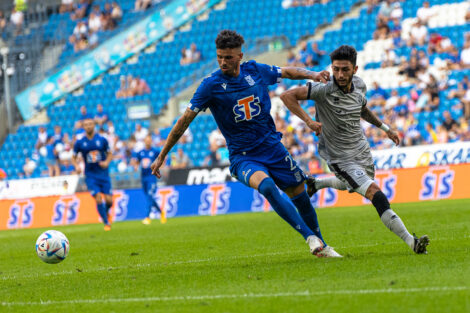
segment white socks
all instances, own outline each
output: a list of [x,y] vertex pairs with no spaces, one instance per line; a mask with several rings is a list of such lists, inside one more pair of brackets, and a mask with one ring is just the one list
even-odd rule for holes
[[404,241],[404,242],[408,244],[411,249],[415,248],[414,247],[414,238],[407,230],[404,224],[400,218],[392,209],[388,209],[382,214],[381,219],[384,225],[388,228]]

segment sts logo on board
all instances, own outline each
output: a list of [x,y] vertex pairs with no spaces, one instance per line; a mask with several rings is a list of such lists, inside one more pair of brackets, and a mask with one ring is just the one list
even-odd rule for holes
[[224,184],[215,184],[213,185],[208,185],[201,193],[200,199],[201,201],[198,210],[198,215],[209,215],[224,214],[229,210],[230,204],[229,200],[231,192],[231,188]]
[[64,196],[60,198],[54,203],[53,208],[52,225],[61,225],[74,224],[77,220],[79,215],[80,199],[73,195],[71,196]]
[[122,190],[117,190],[113,191],[113,204],[112,209],[111,207],[113,217],[113,221],[121,221],[125,220],[127,216],[128,210],[129,195],[127,194]]
[[7,222],[7,227],[11,229],[18,228],[26,228],[32,225],[33,219],[33,213],[35,206],[33,202],[28,199],[26,200],[20,200],[16,201],[10,206],[9,213],[9,218]]
[[453,183],[455,172],[447,167],[432,167],[422,176],[421,185],[421,189],[419,195],[420,200],[426,200],[443,199],[448,198],[452,195],[453,189]]
[[[178,208],[179,192],[172,187],[168,187],[164,188],[157,188],[156,201],[162,211],[166,211],[166,217],[172,217],[176,215]],[[160,212],[156,212],[155,215],[156,218],[160,218]]]
[[264,196],[259,193],[256,189],[253,189],[253,201],[251,205],[251,211],[254,212],[268,212],[271,208],[270,204],[269,203],[265,198]]

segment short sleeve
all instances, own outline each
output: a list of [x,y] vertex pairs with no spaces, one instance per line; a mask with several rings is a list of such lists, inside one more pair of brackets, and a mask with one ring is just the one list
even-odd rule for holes
[[209,105],[211,98],[211,92],[210,83],[207,78],[202,81],[202,82],[194,94],[191,100],[190,99],[189,109],[197,113],[201,112],[199,111],[204,111]]
[[103,139],[103,149],[105,152],[109,152],[110,150],[108,140],[106,138],[102,137]]
[[318,82],[308,82],[307,85],[308,90],[307,95],[307,99],[313,100],[316,101],[320,101],[324,99],[325,95],[325,91],[326,85]]
[[271,85],[282,82],[281,81],[282,71],[280,67],[273,65],[268,65],[260,63],[255,63],[258,70],[262,78],[263,82],[267,85]]

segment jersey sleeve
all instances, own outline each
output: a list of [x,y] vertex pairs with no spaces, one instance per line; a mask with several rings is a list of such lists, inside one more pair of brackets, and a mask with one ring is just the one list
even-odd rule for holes
[[189,109],[197,113],[201,111],[204,111],[209,105],[211,98],[212,94],[211,93],[210,82],[208,78],[207,78],[202,81],[202,82],[194,94],[191,100],[190,99]]
[[325,97],[326,89],[326,85],[322,83],[316,82],[308,82],[307,85],[308,90],[307,95],[307,99],[313,100],[316,101],[320,101],[324,99]]
[[110,152],[110,149],[109,144],[107,139],[103,137],[103,148],[104,152]]
[[282,71],[280,67],[273,65],[268,65],[260,63],[255,63],[258,71],[260,74],[264,83],[267,85],[271,85],[282,82],[281,81],[281,79]]

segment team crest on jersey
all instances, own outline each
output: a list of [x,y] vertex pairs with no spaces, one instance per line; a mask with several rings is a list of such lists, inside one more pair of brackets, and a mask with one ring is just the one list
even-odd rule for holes
[[216,184],[212,185],[208,185],[206,189],[201,192],[200,200],[201,200],[198,210],[199,215],[209,215],[224,214],[229,210],[230,204],[229,200],[231,192],[231,188],[224,184]]
[[222,83],[221,85],[224,90],[226,90],[227,86],[227,84],[226,83]]
[[75,196],[63,196],[58,200],[54,203],[53,208],[54,213],[52,219],[52,225],[64,225],[73,224],[77,221],[79,214],[80,200]]
[[100,144],[100,141],[98,140],[97,139],[96,144],[99,148]]
[[32,201],[28,200],[18,200],[13,203],[10,207],[9,212],[9,218],[7,222],[7,228],[11,229],[14,228],[23,228],[31,226],[33,221],[33,213],[35,205]]
[[253,118],[261,113],[261,108],[258,96],[254,98],[254,94],[249,96],[241,99],[237,101],[237,104],[233,107],[233,111],[235,115],[235,120],[237,123],[239,122],[252,120]]
[[443,199],[448,198],[452,195],[453,189],[453,182],[455,174],[455,171],[450,169],[447,167],[431,167],[423,176],[421,182],[421,189],[419,195],[420,200],[428,200]]
[[250,75],[246,75],[248,76],[245,76],[245,80],[247,81],[250,86],[251,86],[255,85],[255,81],[253,79]]

